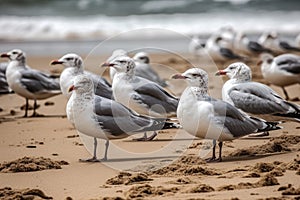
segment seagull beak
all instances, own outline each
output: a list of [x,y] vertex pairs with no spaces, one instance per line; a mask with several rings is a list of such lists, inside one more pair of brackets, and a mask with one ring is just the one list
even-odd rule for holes
[[69,93],[73,91],[74,90],[76,90],[76,87],[73,85],[69,87],[68,91]]
[[261,60],[259,60],[256,65],[259,66],[264,62]]
[[101,67],[112,67],[116,64],[106,62],[102,64]]
[[186,79],[186,77],[181,74],[176,74],[171,77],[173,79]]
[[226,75],[227,73],[227,72],[223,70],[218,70],[220,71],[216,72],[215,76],[217,76]]
[[2,53],[0,57],[5,58],[9,58],[9,55],[7,53],[3,53],[3,55]]
[[50,62],[50,66],[51,65],[63,64],[63,62],[62,61],[54,60]]

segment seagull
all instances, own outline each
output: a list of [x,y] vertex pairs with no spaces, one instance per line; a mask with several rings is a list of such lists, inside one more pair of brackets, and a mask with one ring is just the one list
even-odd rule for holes
[[112,97],[112,91],[111,86],[107,81],[106,79],[91,72],[84,70],[82,58],[78,55],[73,53],[69,53],[56,60],[54,60],[49,64],[53,65],[62,64],[65,68],[61,74],[60,77],[60,87],[63,94],[69,99],[71,95],[68,91],[69,87],[73,84],[73,81],[76,76],[81,74],[85,74],[89,76],[93,81],[95,88],[95,94],[101,96],[111,99]]
[[294,84],[300,83],[300,56],[292,54],[283,54],[276,57],[273,56],[269,54],[262,54],[258,63],[259,64],[261,64],[261,68],[262,74],[265,80],[266,80],[270,83],[281,87],[285,95],[287,101],[288,99],[289,101],[289,97],[287,92],[284,87]]
[[250,40],[245,34],[241,33],[237,33],[234,42],[234,47],[235,51],[239,52],[248,56],[253,56],[257,55],[261,53],[271,53],[273,52],[269,49],[264,47],[257,42],[253,41]]
[[245,63],[237,62],[230,65],[224,70],[219,70],[215,75],[227,75],[230,79],[224,85],[222,89],[222,99],[227,102],[236,107],[248,113],[257,114],[269,114],[282,116],[295,118],[300,121],[300,106],[289,102],[285,100],[281,97],[273,90],[268,86],[261,83],[251,81],[252,77],[251,70]]
[[195,56],[202,56],[203,54],[203,53],[206,43],[207,42],[201,39],[197,36],[193,36],[190,41],[188,48],[190,53]]
[[212,35],[207,41],[205,47],[205,49],[210,56],[214,61],[226,61],[234,59],[246,59],[236,54],[230,49],[228,48],[226,44],[229,42],[220,36],[218,36]]
[[136,76],[142,77],[149,80],[157,83],[161,86],[164,87],[168,86],[166,82],[160,78],[158,74],[152,69],[150,63],[150,59],[147,53],[145,52],[137,52],[133,57],[134,60],[136,65],[135,72]]
[[6,79],[6,69],[8,65],[8,62],[1,62],[0,65],[0,94],[5,94],[12,93],[12,91],[9,87]]
[[33,116],[39,116],[36,112],[37,104],[37,100],[45,99],[56,95],[61,94],[60,88],[59,84],[56,79],[51,77],[51,76],[40,71],[29,68],[26,64],[26,57],[24,51],[17,49],[15,49],[9,52],[1,54],[1,57],[7,57],[10,61],[7,67],[6,72],[6,77],[9,87],[17,94],[25,98],[26,100],[26,104],[25,113],[24,117],[27,117],[28,109],[28,100],[33,98],[34,102],[34,107]]
[[[108,67],[113,67],[117,72],[113,80],[112,87],[114,99],[118,102],[124,105],[138,113],[144,115],[148,115],[154,117],[169,117],[175,115],[178,103],[178,99],[164,90],[161,86],[156,83],[141,77],[135,76],[135,63],[133,59],[127,56],[120,56],[114,60],[110,63],[105,63],[101,66]],[[148,138],[145,132],[144,134],[144,138]]]
[[147,115],[154,117],[162,117],[175,115],[178,103],[178,99],[164,90],[161,86],[156,83],[141,77],[135,76],[135,67],[136,65],[133,59],[127,56],[121,56],[109,63],[105,63],[101,66],[107,67],[111,67],[115,69],[117,73],[114,77],[112,85],[113,95],[115,100],[119,102],[140,114]]
[[283,41],[281,40],[276,32],[271,32],[269,33],[267,32],[262,34],[258,41],[261,45],[272,50],[276,55],[279,55],[288,52],[300,52],[300,48],[290,45],[287,41]]
[[227,25],[222,27],[216,32],[212,34],[215,36],[221,37],[227,42],[223,43],[222,47],[233,50],[234,46],[234,41],[237,34],[236,30],[231,26],[229,25]]
[[97,138],[106,140],[105,151],[103,160],[107,160],[107,156],[109,144],[109,140],[120,139],[125,138],[131,135],[147,131],[154,131],[163,129],[172,128],[174,124],[166,121],[161,118],[153,118],[140,115],[129,109],[123,105],[113,100],[103,97],[95,95],[94,90],[93,81],[86,75],[77,75],[74,80],[74,84],[70,87],[69,92],[73,91],[71,99],[73,99],[71,107],[73,111],[73,117],[76,129],[83,134],[94,138],[94,150],[93,157],[90,159],[80,161],[97,162],[102,160],[97,159]]
[[[112,62],[115,59],[120,56],[127,56],[128,53],[125,50],[121,49],[118,49],[114,50],[112,54],[106,61],[106,63]],[[113,68],[109,68],[109,73],[111,81],[112,83],[115,73],[116,75],[116,70]]]
[[[190,68],[182,74],[177,74],[172,76],[173,79],[182,79],[187,80],[188,86],[185,90],[180,98],[179,104],[177,110],[177,117],[184,130],[190,134],[200,138],[213,139],[213,153],[211,159],[208,161],[222,161],[222,149],[223,141],[229,141],[257,132],[281,129],[277,125],[278,123],[274,122],[270,122],[257,118],[252,117],[240,111],[235,107],[224,101],[212,98],[208,94],[208,76],[206,72],[199,68]],[[220,150],[218,159],[216,159],[215,153],[216,141],[219,141],[218,144]]]

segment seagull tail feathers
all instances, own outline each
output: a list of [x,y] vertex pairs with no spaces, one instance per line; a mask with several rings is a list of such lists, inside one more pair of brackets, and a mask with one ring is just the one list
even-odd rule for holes
[[265,122],[264,122],[266,126],[264,128],[260,129],[259,128],[257,132],[264,132],[269,131],[282,129],[283,127],[277,125],[282,123],[281,121],[277,122],[271,122],[267,121]]

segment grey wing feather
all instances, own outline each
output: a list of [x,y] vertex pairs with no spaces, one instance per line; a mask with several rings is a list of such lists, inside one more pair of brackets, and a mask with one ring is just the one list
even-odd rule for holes
[[245,118],[244,120],[240,120],[235,118],[230,117],[226,117],[225,120],[224,125],[230,132],[235,138],[240,137],[256,132],[260,128],[262,128],[261,122],[257,122],[253,120],[250,118]]
[[[159,75],[149,66],[145,66],[148,64],[138,64],[136,68],[136,75],[147,79],[154,82],[158,83],[160,86],[165,87],[167,86],[166,82],[159,77]],[[142,65],[140,66],[138,68],[138,65]]]
[[244,120],[244,114],[242,113],[237,109],[233,106],[228,103],[221,100],[215,99],[210,97],[205,100],[208,101],[212,104],[213,104],[214,108],[214,112],[219,116],[228,117],[234,118],[240,120]]
[[140,101],[144,104],[145,104],[150,108],[155,105],[160,105],[164,108],[167,113],[173,112],[177,112],[176,111],[178,104],[178,99],[167,92],[160,86],[157,84],[149,81],[144,83],[146,84],[138,85],[133,89],[138,93],[134,97],[135,100]]
[[147,117],[141,116],[133,112],[121,104],[109,99],[97,96],[96,95],[95,102],[95,109],[96,117],[99,123],[103,129],[108,131],[112,134],[116,136],[128,133],[137,132],[142,132],[150,130],[160,130],[163,126],[163,120],[155,120],[151,118]]
[[58,81],[56,79],[52,78],[51,78],[46,74],[43,73],[36,70],[22,70],[21,73],[22,75],[21,82],[29,91],[34,93],[43,92],[47,90],[55,90],[59,91],[60,90],[60,86]]
[[96,95],[111,99],[112,99],[113,95],[112,94],[112,89],[110,83],[104,78],[93,73],[88,71],[84,71],[84,73],[90,77],[93,81],[94,85],[94,90]]
[[215,120],[224,125],[230,132],[234,137],[241,137],[249,134],[254,132],[259,129],[258,128],[262,126],[258,121],[253,120],[245,115],[245,114],[240,112],[238,109],[226,102],[219,100],[211,98],[209,98],[210,103],[213,104],[215,115]]
[[279,56],[275,58],[275,61],[276,63],[279,67],[280,68],[284,70],[292,73],[296,73],[296,74],[300,73],[300,57],[296,55],[290,54],[285,54],[280,56]]
[[274,92],[270,89],[266,87],[261,87],[260,88],[261,84],[251,83],[248,83],[244,84],[238,85],[232,88],[229,92],[229,96],[233,102],[236,107],[242,109],[243,111],[255,114],[269,114],[285,112],[289,109],[289,106],[285,104],[283,100]]
[[8,63],[7,62],[3,62],[1,63],[0,64],[0,94],[10,93],[8,92],[10,91],[6,78],[6,69],[8,65]]

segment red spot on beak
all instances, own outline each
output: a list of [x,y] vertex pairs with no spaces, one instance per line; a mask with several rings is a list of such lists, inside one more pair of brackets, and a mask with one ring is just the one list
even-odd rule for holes
[[74,90],[76,90],[75,86],[74,85],[70,86],[70,88],[68,90],[69,93],[73,91]]
[[113,67],[115,65],[112,63],[108,63],[106,62],[102,64],[101,67]]
[[256,65],[259,66],[264,62],[261,60],[259,60]]
[[180,74],[176,74],[171,77],[173,79],[186,79],[186,77]]
[[63,64],[63,62],[62,61],[54,60],[53,61],[52,60],[50,64],[52,65]]
[[220,70],[214,75],[218,76],[225,75],[228,73],[226,71]]
[[6,53],[5,53],[1,54],[0,58],[1,57],[6,58],[4,57],[9,58],[9,55]]

